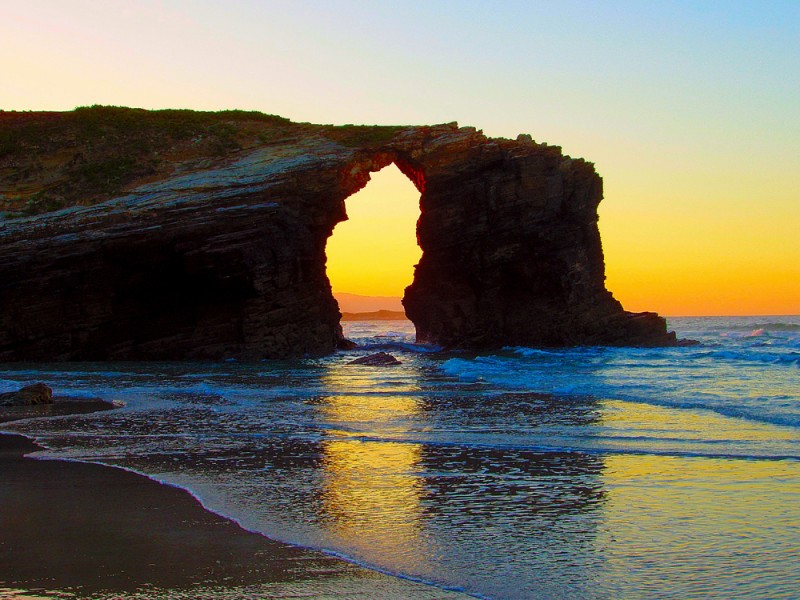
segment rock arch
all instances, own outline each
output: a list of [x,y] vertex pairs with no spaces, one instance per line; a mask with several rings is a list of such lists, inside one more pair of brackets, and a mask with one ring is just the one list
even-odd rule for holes
[[343,345],[338,309],[325,274],[325,245],[336,224],[345,218],[344,200],[367,183],[370,174],[393,162],[421,191],[417,237],[423,254],[403,301],[408,315],[415,324],[420,339],[450,347],[495,347],[503,345],[673,344],[663,319],[652,313],[627,314],[604,286],[604,267],[596,210],[602,196],[602,181],[590,163],[562,155],[560,148],[535,143],[526,135],[513,140],[487,138],[479,131],[450,124],[430,127],[392,128],[382,139],[343,143],[321,129],[307,128],[302,135],[248,150],[211,166],[144,184],[122,197],[30,218],[3,221],[0,231],[0,360],[257,359],[326,354]]

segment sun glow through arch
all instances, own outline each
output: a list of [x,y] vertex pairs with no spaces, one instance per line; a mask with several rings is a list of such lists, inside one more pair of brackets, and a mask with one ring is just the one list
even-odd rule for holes
[[373,174],[367,186],[346,199],[347,220],[337,224],[326,246],[326,269],[333,293],[348,293],[369,296],[403,296],[404,290],[413,280],[414,267],[422,256],[416,237],[416,224],[420,214],[419,205],[420,193],[412,182],[393,163]]

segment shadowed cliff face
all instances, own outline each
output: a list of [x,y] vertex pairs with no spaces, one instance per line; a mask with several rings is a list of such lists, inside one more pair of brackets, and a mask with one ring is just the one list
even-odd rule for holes
[[412,285],[406,290],[404,304],[408,315],[417,327],[418,338],[447,346],[494,347],[511,344],[545,346],[591,344],[659,345],[673,343],[662,319],[653,314],[627,314],[605,288],[604,260],[597,222],[597,207],[602,197],[602,181],[590,163],[563,156],[559,149],[535,144],[525,135],[516,140],[471,140],[469,144],[453,149],[444,147],[425,158],[427,187],[422,196],[418,235],[423,254]]
[[[602,182],[590,163],[563,156],[559,148],[536,144],[523,135],[517,141],[488,139],[476,130],[449,125],[399,128],[335,128],[281,123],[281,138],[251,145],[212,160],[160,172],[109,199],[35,216],[0,220],[0,360],[260,359],[325,354],[344,344],[336,305],[325,272],[325,245],[336,224],[346,218],[344,200],[367,184],[370,174],[394,161],[422,193],[418,237],[423,255],[403,302],[421,340],[453,347],[490,347],[511,344],[544,345],[599,344],[672,344],[674,340],[656,314],[627,314],[604,287],[604,266],[595,210],[602,196]],[[10,169],[0,154],[0,171]]]

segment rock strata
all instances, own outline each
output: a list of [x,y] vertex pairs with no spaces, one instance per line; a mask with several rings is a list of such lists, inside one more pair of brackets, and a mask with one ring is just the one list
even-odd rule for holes
[[[284,123],[277,140],[262,132],[258,142],[216,158],[155,173],[110,198],[34,216],[0,219],[0,361],[41,360],[150,360],[235,358],[245,360],[327,354],[348,345],[341,332],[340,315],[325,272],[325,245],[336,224],[346,218],[345,199],[368,183],[370,174],[394,162],[421,192],[417,237],[424,254],[402,302],[420,340],[448,347],[494,347],[511,344],[545,346],[589,344],[674,345],[664,320],[653,313],[627,313],[605,288],[603,255],[597,223],[603,183],[591,163],[563,155],[560,148],[535,143],[526,135],[514,140],[488,138],[475,129],[454,124],[419,127],[338,128]],[[0,173],[15,167],[0,156]],[[92,145],[92,140],[69,139],[64,143]],[[48,115],[51,129],[63,113]],[[71,191],[69,174],[59,185]],[[65,148],[46,148],[54,157]]]

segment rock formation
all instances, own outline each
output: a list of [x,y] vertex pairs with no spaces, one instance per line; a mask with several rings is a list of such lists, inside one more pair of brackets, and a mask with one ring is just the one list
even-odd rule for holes
[[24,387],[19,390],[0,394],[0,407],[15,406],[29,406],[53,403],[52,389],[44,383],[36,383]]
[[[652,313],[628,314],[605,288],[603,255],[597,224],[597,206],[602,197],[602,181],[590,163],[562,155],[560,148],[535,143],[526,135],[513,140],[487,138],[478,130],[453,124],[421,127],[337,127],[282,123],[281,133],[210,159],[173,165],[133,180],[111,198],[93,197],[93,203],[30,216],[10,216],[0,221],[0,360],[258,359],[327,354],[344,344],[339,314],[325,271],[325,244],[335,225],[346,218],[345,199],[366,185],[371,173],[393,162],[419,188],[421,213],[417,235],[423,254],[403,301],[408,317],[415,323],[419,340],[451,347],[493,347],[512,344],[543,346],[588,344],[669,345],[675,342],[663,319]],[[0,173],[13,171],[19,154],[4,157],[0,143]],[[43,150],[55,156],[65,148]],[[46,168],[39,177],[46,190]],[[70,149],[83,142],[72,138]]]
[[376,366],[393,366],[403,364],[397,358],[392,355],[385,352],[379,352],[357,358],[347,363],[349,365]]

